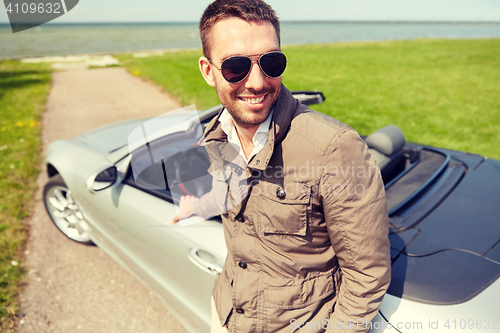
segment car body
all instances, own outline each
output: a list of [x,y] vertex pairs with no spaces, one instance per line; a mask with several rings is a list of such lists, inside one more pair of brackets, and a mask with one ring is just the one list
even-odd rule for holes
[[[209,190],[209,182],[200,182],[210,163],[205,149],[196,143],[202,135],[204,126],[221,110],[220,105],[199,113],[195,111],[173,112],[154,119],[118,123],[95,130],[74,138],[55,141],[49,146],[46,156],[47,171],[50,178],[44,190],[44,199],[48,213],[58,228],[70,238],[81,243],[98,245],[159,297],[190,332],[208,332],[210,325],[210,299],[215,278],[220,274],[226,253],[221,220],[217,217],[207,220],[192,218],[177,224],[170,223],[177,212],[175,204],[182,194],[201,195]],[[500,312],[496,306],[496,296],[500,295],[500,162],[472,154],[408,143],[399,129],[394,126],[388,126],[364,138],[380,165],[385,185],[391,225],[390,232],[392,267],[392,282],[378,314],[372,322],[372,332],[395,331],[416,332],[470,329],[499,329]],[[321,103],[324,98],[320,92],[294,92],[295,97],[305,104]],[[300,327],[300,323],[294,323],[292,329]]]

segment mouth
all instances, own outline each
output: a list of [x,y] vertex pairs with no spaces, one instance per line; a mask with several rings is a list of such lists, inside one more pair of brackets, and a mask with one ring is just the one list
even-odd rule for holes
[[258,104],[262,103],[262,102],[266,96],[267,95],[262,95],[264,96],[256,97],[240,97],[240,99],[248,103],[253,104]]

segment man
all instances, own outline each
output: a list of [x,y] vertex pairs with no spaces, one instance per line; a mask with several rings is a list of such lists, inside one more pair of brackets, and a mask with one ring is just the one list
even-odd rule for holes
[[390,265],[387,211],[383,184],[376,164],[363,141],[353,129],[332,118],[301,105],[281,83],[281,77],[286,65],[286,59],[280,48],[279,22],[273,10],[261,0],[217,0],[207,7],[199,24],[204,54],[199,61],[200,70],[206,82],[215,88],[224,110],[208,124],[202,143],[206,146],[212,161],[213,191],[200,199],[189,196],[181,198],[179,218],[186,218],[193,214],[204,216],[215,215],[213,206],[222,216],[228,254],[222,273],[216,282],[213,294],[213,314],[212,331],[249,332],[290,332],[304,328],[308,332],[366,332],[370,321],[375,316],[390,281]]

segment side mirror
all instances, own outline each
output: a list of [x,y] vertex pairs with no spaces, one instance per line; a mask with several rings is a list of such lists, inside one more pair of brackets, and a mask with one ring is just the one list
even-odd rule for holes
[[319,104],[323,103],[325,101],[325,97],[323,93],[318,91],[292,91],[293,96],[301,102],[301,103],[306,105]]
[[108,188],[116,182],[117,178],[117,169],[114,165],[103,170],[98,171],[88,178],[87,183],[87,188],[90,192],[94,193]]

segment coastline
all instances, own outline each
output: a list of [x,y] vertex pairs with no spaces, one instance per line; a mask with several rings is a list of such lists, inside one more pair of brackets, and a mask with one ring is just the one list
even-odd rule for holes
[[[197,23],[118,23],[79,23],[75,24],[59,23],[47,24],[21,32],[13,34],[8,24],[0,24],[0,59],[15,59],[31,57],[73,55],[106,55],[120,53],[143,52],[171,52],[201,48]],[[422,22],[370,21],[302,21],[298,22],[286,21],[282,23],[282,45],[320,44],[355,41],[359,42],[432,38],[457,39],[500,38],[500,22]]]

